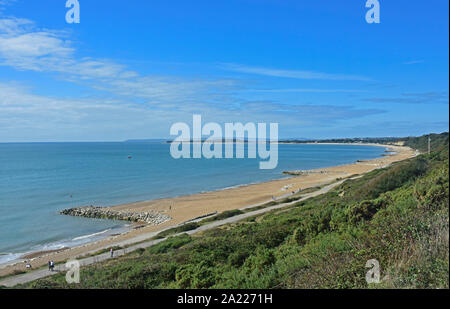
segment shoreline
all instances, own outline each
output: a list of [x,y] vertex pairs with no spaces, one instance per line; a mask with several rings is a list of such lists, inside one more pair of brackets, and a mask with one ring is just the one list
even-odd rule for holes
[[319,143],[324,145],[328,144],[370,146],[386,148],[390,155],[368,160],[338,166],[334,166],[308,171],[309,173],[302,175],[292,175],[269,181],[251,184],[245,184],[227,188],[181,196],[140,202],[129,203],[105,208],[117,211],[127,211],[132,213],[155,212],[169,216],[173,219],[158,225],[146,225],[133,228],[125,232],[78,246],[49,252],[32,252],[27,254],[28,261],[24,261],[24,256],[19,260],[11,261],[0,265],[0,278],[18,271],[25,271],[25,264],[29,263],[35,269],[45,265],[51,259],[57,263],[65,261],[71,258],[79,258],[116,245],[126,243],[130,244],[150,238],[162,230],[171,228],[183,223],[215,212],[220,213],[224,211],[253,207],[288,196],[293,192],[328,184],[340,178],[347,178],[351,176],[364,174],[375,169],[385,167],[393,163],[407,159],[417,155],[415,151],[407,147],[392,145],[353,143]]

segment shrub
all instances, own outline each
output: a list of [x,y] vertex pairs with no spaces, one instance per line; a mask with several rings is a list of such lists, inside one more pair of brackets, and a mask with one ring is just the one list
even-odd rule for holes
[[159,233],[156,237],[158,239],[166,237],[166,236],[176,234],[193,230],[198,229],[196,228],[200,227],[200,224],[196,222],[191,222],[182,225]]
[[382,199],[375,200],[369,200],[371,201],[366,200],[359,203],[350,208],[348,215],[348,219],[353,223],[357,223],[361,221],[366,221],[371,220],[376,213],[382,208],[386,206],[386,202]]
[[192,238],[187,234],[183,234],[175,237],[170,237],[166,240],[156,245],[149,248],[148,252],[152,254],[159,254],[166,253],[171,250],[180,248],[181,247],[191,242]]
[[375,199],[381,194],[393,190],[402,186],[408,182],[413,181],[418,177],[424,174],[427,170],[427,161],[423,158],[417,158],[417,159],[401,163],[391,168],[380,174],[358,190],[356,194],[359,197],[363,199]]
[[210,218],[205,219],[201,221],[202,224],[210,222],[223,220],[228,218],[236,216],[244,213],[244,212],[238,209],[234,210],[225,211],[221,213]]

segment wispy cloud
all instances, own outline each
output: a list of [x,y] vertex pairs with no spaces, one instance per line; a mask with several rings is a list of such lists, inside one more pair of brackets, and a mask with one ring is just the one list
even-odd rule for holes
[[348,81],[352,80],[355,81],[370,81],[371,79],[367,77],[357,75],[339,74],[328,73],[311,71],[303,70],[287,70],[270,68],[262,67],[257,67],[235,64],[221,64],[220,67],[225,70],[233,71],[242,73],[267,76],[285,78],[299,79],[318,80],[325,80]]
[[167,101],[158,105],[136,103],[126,98],[95,97],[79,98],[46,96],[34,94],[32,89],[16,83],[0,83],[0,140],[27,140],[28,136],[24,135],[48,137],[61,134],[61,140],[67,139],[86,140],[93,136],[101,139],[102,132],[114,132],[115,139],[125,139],[131,137],[163,137],[168,135],[170,124],[181,121],[190,121],[193,113],[201,113],[206,121],[229,122],[280,122],[286,127],[292,125],[306,127],[315,127],[368,116],[383,113],[383,110],[377,109],[356,108],[351,106],[311,105],[305,104],[291,105],[268,101],[245,101],[237,99],[231,104],[219,105],[206,102],[194,102],[190,104],[179,104]]
[[65,75],[82,79],[112,78],[129,77],[137,75],[133,72],[129,71],[123,66],[108,60],[85,58],[77,59],[75,55],[75,49],[72,45],[67,32],[63,31],[58,31],[38,28],[32,21],[26,19],[12,18],[0,19],[0,65],[10,66],[20,70],[27,70],[43,72],[52,72],[61,73]]
[[424,60],[412,60],[410,61],[405,62],[402,64],[408,65],[419,64],[424,62]]
[[14,3],[15,2],[17,1],[15,0],[0,0],[0,12],[5,9],[5,7],[10,5]]
[[171,76],[143,76],[136,72],[129,69],[125,66],[108,59],[77,58],[75,50],[67,32],[40,29],[31,21],[26,19],[9,18],[0,20],[0,65],[9,66],[21,70],[56,73],[60,74],[60,78],[73,82],[80,83],[101,91],[107,91],[113,94],[149,100],[152,104],[172,102],[181,103],[196,100],[212,100],[219,97],[222,93],[235,87],[235,81],[228,79],[203,79],[189,80]]
[[44,141],[97,140],[119,140],[137,136],[143,137],[154,136],[165,136],[168,129],[166,125],[165,112],[150,109],[128,101],[105,97],[94,97],[78,98],[49,96],[34,94],[32,89],[16,83],[0,83],[0,141],[33,141],[40,140]]
[[139,76],[135,78],[125,79],[116,79],[106,83],[99,84],[93,87],[99,90],[111,92],[121,96],[125,96],[145,99],[154,104],[171,102],[181,104],[188,102],[193,102],[197,101],[208,102],[219,101],[223,95],[228,94],[238,86],[236,81],[223,79],[190,79],[188,80],[171,76]]
[[[422,135],[424,132],[433,133],[431,132],[438,133],[448,131],[449,124],[448,120],[444,121],[437,121],[435,120],[431,121],[426,119],[413,121],[406,121],[398,118],[396,121],[375,121],[368,123],[359,124],[355,125],[350,122],[340,127],[343,133],[350,137],[360,137],[357,132],[366,132],[367,136],[377,137],[384,136],[395,136],[399,137],[416,136]],[[381,127],[383,131],[379,131]]]
[[364,99],[364,101],[375,103],[392,103],[415,104],[449,104],[449,97],[448,92],[438,91],[431,91],[433,92],[413,93],[405,93],[398,97],[377,97]]
[[385,112],[384,110],[371,108],[372,109],[367,109],[356,108],[352,106],[317,105],[307,104],[298,104],[294,105],[272,102],[246,102],[241,105],[241,109],[251,113],[269,113],[272,115],[285,116],[301,123],[307,121],[313,123],[317,123],[325,121],[331,121],[333,122],[342,120],[346,120],[354,118],[359,118],[371,115],[380,114]]
[[293,88],[289,89],[248,89],[245,91],[250,92],[272,93],[358,93],[367,92],[363,90],[347,89],[315,89],[297,88],[291,89]]

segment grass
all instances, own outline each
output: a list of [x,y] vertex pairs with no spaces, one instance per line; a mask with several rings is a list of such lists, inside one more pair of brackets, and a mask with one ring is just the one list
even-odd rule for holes
[[200,227],[200,224],[196,222],[191,222],[169,229],[168,229],[157,234],[154,238],[155,239],[161,239],[167,237],[171,235],[182,233],[188,231],[198,229],[196,228]]
[[209,218],[205,219],[200,222],[200,225],[204,225],[209,223],[222,220],[239,215],[244,214],[244,211],[242,211],[238,209],[234,210],[225,211],[219,214]]

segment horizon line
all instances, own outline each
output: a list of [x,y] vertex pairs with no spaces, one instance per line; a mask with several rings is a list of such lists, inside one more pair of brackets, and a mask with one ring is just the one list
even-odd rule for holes
[[[105,140],[85,141],[81,140],[67,141],[0,141],[0,144],[39,144],[62,143],[119,143],[134,142],[157,141],[170,142],[172,138],[145,138],[141,139],[136,139],[114,140]],[[297,140],[310,141],[319,141],[336,140],[340,140],[347,139],[345,140],[358,139],[376,139],[399,138],[403,138],[424,136],[437,134],[448,133],[448,130],[437,133],[435,132],[425,133],[418,135],[396,136],[381,136],[367,137],[369,136],[361,137],[341,137],[319,138],[291,137],[281,138],[277,139],[280,141],[293,141]],[[248,140],[244,138],[243,141]]]

